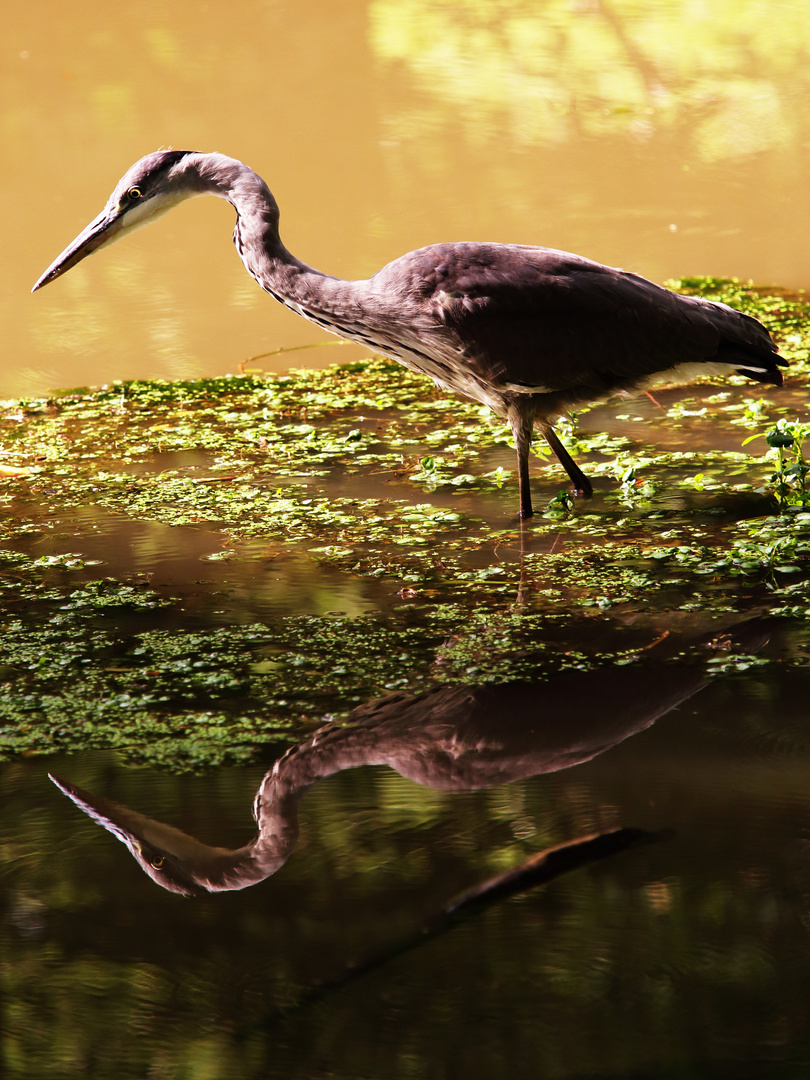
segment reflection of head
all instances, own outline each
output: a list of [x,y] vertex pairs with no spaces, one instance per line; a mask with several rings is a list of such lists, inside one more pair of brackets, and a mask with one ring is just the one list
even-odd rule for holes
[[[155,820],[121,805],[95,796],[73,785],[51,776],[52,782],[81,809],[125,844],[144,871],[157,883],[168,890],[186,895],[241,889],[265,879],[277,870],[286,860],[295,843],[296,833],[287,827],[282,837],[273,836],[270,830],[265,838],[257,837],[252,843],[233,851],[206,845],[178,829]],[[273,838],[278,841],[274,849],[272,844]]]

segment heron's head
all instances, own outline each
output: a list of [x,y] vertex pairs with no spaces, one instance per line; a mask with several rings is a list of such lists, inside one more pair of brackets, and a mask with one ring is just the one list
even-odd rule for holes
[[117,184],[104,209],[74,240],[57,258],[33,286],[33,292],[65,273],[88,255],[112,243],[155,219],[185,199],[205,192],[195,184],[196,174],[183,168],[183,160],[193,152],[171,150],[155,152],[144,157],[134,164]]

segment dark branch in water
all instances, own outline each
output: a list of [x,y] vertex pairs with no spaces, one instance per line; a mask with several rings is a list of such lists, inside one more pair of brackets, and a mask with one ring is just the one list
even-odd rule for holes
[[636,828],[620,828],[606,833],[590,834],[540,852],[516,867],[475,887],[452,900],[424,925],[358,962],[348,964],[337,974],[303,991],[295,1002],[286,1006],[279,1014],[283,1019],[404,954],[434,940],[469,919],[481,914],[493,906],[516,895],[546,884],[565,874],[639,846],[660,842],[675,836],[673,831],[650,832]]

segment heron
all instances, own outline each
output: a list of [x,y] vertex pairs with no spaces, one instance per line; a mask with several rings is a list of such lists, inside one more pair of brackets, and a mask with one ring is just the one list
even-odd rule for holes
[[510,425],[516,450],[520,519],[533,515],[528,459],[535,430],[542,434],[570,478],[575,497],[591,497],[592,485],[558,437],[553,425],[577,407],[666,385],[681,385],[703,375],[741,374],[761,383],[782,384],[781,366],[786,366],[767,330],[757,320],[724,304],[676,293],[635,274],[553,248],[482,242],[441,243],[420,248],[389,263],[367,280],[346,280],[323,273],[298,260],[284,246],[280,236],[278,203],[261,177],[244,163],[221,154],[171,149],[150,153],[135,163],[118,182],[102,212],[68,246],[37,281],[32,292],[53,281],[89,255],[150,222],[188,198],[208,194],[227,200],[237,211],[233,242],[249,274],[276,300],[331,333],[360,344],[433,379],[439,387],[486,406]]

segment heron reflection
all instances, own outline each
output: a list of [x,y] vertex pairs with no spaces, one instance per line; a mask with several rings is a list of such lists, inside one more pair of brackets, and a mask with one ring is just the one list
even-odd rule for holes
[[[298,803],[304,792],[316,782],[341,771],[363,765],[387,765],[404,777],[426,786],[450,792],[468,792],[567,769],[590,760],[646,728],[703,688],[711,679],[704,656],[688,658],[561,672],[546,679],[474,686],[443,686],[415,696],[395,693],[355,708],[345,724],[329,723],[288,750],[263,777],[253,804],[258,835],[235,851],[205,844],[177,829],[52,777],[55,783],[79,807],[126,844],[144,871],[163,888],[188,895],[241,889],[266,879],[284,864],[295,847],[298,834]],[[750,652],[767,640],[767,632],[756,628],[747,634],[746,649]]]

